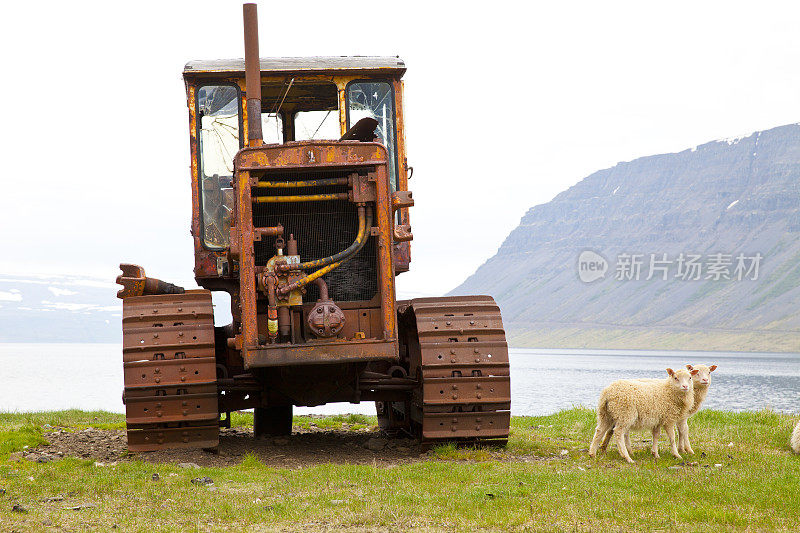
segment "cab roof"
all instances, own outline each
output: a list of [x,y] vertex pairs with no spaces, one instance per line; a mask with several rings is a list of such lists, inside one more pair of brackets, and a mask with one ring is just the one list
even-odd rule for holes
[[[318,56],[316,57],[286,57],[260,58],[260,65],[262,74],[278,73],[335,73],[348,72],[370,74],[388,74],[394,76],[401,77],[406,70],[404,62],[397,56]],[[244,75],[245,70],[244,59],[234,59],[202,60],[191,61],[186,64],[183,71],[184,76],[211,74],[239,74]]]

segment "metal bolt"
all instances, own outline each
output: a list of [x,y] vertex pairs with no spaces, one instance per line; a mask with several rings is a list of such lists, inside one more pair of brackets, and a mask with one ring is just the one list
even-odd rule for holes
[[162,412],[160,411],[158,412],[157,413],[157,417],[162,417]]
[[182,307],[178,307],[178,309],[176,309],[180,312],[184,310],[183,309]]
[[160,377],[156,377],[155,380],[156,383],[160,383]]
[[454,400],[458,398],[458,395],[454,393],[452,396],[452,400],[453,398]]
[[455,349],[451,349],[450,352],[453,355],[455,355],[456,352]]
[[447,326],[450,326],[451,324],[450,320],[449,322],[448,320],[446,323]]
[[181,376],[181,379],[179,379],[183,382],[187,381],[186,380],[186,376]]
[[475,348],[474,351],[474,353],[479,354],[480,352],[478,348]]
[[475,322],[471,320],[469,323],[470,325],[474,325],[475,323]]
[[481,399],[482,397],[483,396],[479,393],[477,393],[476,396],[477,399]]
[[178,335],[180,337],[184,336],[184,333],[183,332],[179,332]]
[[158,332],[157,334],[156,332],[153,336],[153,338],[158,338],[159,336]]

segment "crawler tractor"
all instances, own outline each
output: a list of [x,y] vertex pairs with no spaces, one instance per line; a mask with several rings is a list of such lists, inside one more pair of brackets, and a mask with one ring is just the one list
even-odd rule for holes
[[[429,443],[443,440],[506,441],[509,429],[510,383],[507,347],[500,312],[489,296],[422,298],[397,302],[395,295],[395,277],[409,270],[411,233],[408,210],[414,203],[407,184],[412,170],[407,164],[402,110],[404,62],[395,57],[259,58],[256,5],[244,5],[245,60],[190,61],[183,70],[189,113],[195,278],[201,289],[189,291],[147,276],[141,267],[123,263],[117,282],[122,285],[124,390],[129,450],[144,451],[178,447],[216,448],[221,427],[229,427],[231,411],[253,409],[255,436],[291,434],[293,406],[314,406],[332,402],[375,402],[380,427],[389,435],[407,433]],[[232,323],[225,327],[214,327],[212,290],[230,294]]]

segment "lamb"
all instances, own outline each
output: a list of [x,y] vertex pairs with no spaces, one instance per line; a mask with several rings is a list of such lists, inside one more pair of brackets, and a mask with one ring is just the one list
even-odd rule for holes
[[634,462],[630,457],[628,432],[632,429],[650,429],[653,435],[652,454],[658,459],[658,437],[663,426],[666,430],[670,443],[672,456],[681,458],[676,446],[675,431],[677,423],[685,418],[694,405],[694,396],[692,376],[697,370],[690,371],[681,369],[677,371],[667,368],[668,377],[660,382],[649,382],[641,380],[617,380],[603,390],[598,403],[597,416],[598,423],[589,451],[591,458],[595,456],[602,439],[611,431],[616,435],[617,446],[624,459],[630,463]]
[[796,453],[800,454],[800,422],[798,422],[794,429],[792,434],[790,443],[792,450]]
[[[678,444],[679,452],[685,452],[693,455],[694,452],[690,444],[688,432],[688,418],[692,416],[699,410],[707,395],[710,382],[710,373],[716,370],[717,365],[708,366],[703,364],[697,365],[686,364],[686,368],[691,372],[693,377],[694,403],[687,416],[678,423]],[[697,372],[692,372],[697,369]]]
[[[699,410],[707,395],[710,382],[710,373],[717,369],[717,365],[694,365],[687,364],[686,367],[689,371],[697,370],[697,373],[693,373],[694,405],[688,414],[686,418],[678,422],[677,426],[678,434],[678,451],[684,453],[695,454],[689,442],[688,431],[688,418],[692,416]],[[610,430],[606,435],[600,447],[601,452],[606,450],[614,430]],[[637,381],[648,382],[660,382],[663,380],[648,378],[638,378]],[[631,447],[629,435],[626,435],[625,438],[629,451]]]

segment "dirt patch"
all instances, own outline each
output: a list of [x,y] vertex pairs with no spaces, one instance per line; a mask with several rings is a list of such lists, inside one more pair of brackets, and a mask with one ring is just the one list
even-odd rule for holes
[[425,454],[419,444],[411,439],[388,439],[377,430],[296,429],[292,436],[255,439],[252,428],[240,427],[220,430],[220,445],[216,451],[196,449],[176,449],[127,455],[127,439],[125,430],[108,430],[91,428],[80,430],[57,429],[44,434],[49,444],[24,452],[21,456],[31,461],[46,462],[64,457],[75,457],[94,460],[103,463],[136,459],[157,463],[194,463],[200,466],[228,466],[240,463],[246,455],[251,454],[269,466],[295,468],[325,463],[389,465],[416,459]]

